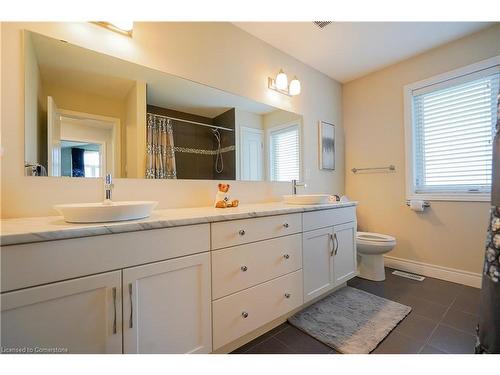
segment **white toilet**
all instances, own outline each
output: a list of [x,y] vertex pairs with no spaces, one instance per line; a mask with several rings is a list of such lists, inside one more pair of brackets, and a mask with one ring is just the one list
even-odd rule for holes
[[358,265],[359,277],[374,281],[381,281],[385,280],[385,275],[383,254],[384,254],[392,250],[396,244],[396,240],[394,237],[378,233],[362,232],[357,232],[357,238],[356,240],[358,256]]

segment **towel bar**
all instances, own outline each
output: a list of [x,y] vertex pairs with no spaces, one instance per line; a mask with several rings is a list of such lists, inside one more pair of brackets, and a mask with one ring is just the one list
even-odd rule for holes
[[394,165],[390,165],[386,167],[376,167],[358,168],[353,168],[350,170],[354,173],[359,172],[357,171],[372,170],[381,170],[386,169],[390,171],[395,171],[395,169],[396,169]]

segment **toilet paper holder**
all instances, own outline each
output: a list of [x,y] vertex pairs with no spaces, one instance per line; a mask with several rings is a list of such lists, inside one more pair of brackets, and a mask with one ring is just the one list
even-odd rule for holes
[[[432,206],[431,205],[429,201],[424,201],[423,206],[424,208],[428,208]],[[406,204],[409,208],[410,204],[410,200],[406,200]]]

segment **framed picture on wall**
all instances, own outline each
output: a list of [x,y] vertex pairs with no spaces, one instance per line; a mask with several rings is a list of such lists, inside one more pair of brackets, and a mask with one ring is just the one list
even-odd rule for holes
[[335,125],[324,121],[319,121],[319,168],[325,170],[335,170]]

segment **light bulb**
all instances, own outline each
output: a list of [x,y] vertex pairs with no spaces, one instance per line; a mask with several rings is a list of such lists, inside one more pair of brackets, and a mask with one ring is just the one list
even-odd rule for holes
[[283,71],[282,69],[281,69],[277,76],[275,81],[276,85],[276,88],[280,90],[287,90],[288,86],[288,80],[287,76]]
[[289,90],[289,94],[293,96],[299,95],[301,91],[301,84],[297,77],[293,77],[295,78],[290,82]]

